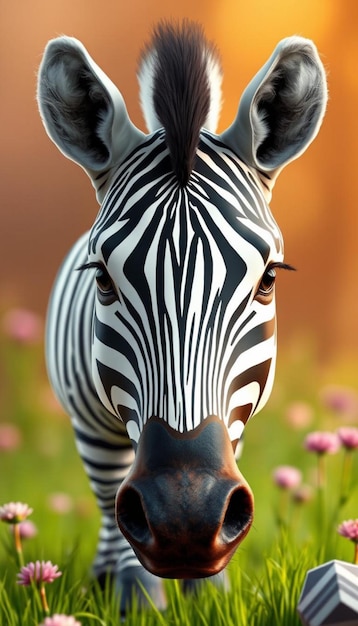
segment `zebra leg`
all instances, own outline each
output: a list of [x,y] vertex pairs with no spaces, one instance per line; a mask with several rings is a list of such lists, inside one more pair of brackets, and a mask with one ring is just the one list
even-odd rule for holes
[[229,591],[230,585],[228,575],[225,569],[217,574],[213,576],[205,578],[197,579],[184,579],[182,582],[182,589],[185,594],[194,594],[200,591],[202,587],[206,582],[210,582],[216,587],[220,588],[224,591]]
[[148,601],[143,589],[151,598],[154,604],[160,609],[165,609],[166,603],[162,580],[148,572],[139,562],[131,547],[118,528],[115,518],[115,499],[116,493],[121,483],[127,474],[134,458],[134,451],[128,444],[128,439],[123,445],[123,434],[116,435],[112,428],[110,432],[110,441],[106,441],[103,437],[103,433],[88,433],[88,421],[84,429],[83,418],[80,426],[74,417],[73,422],[76,438],[76,444],[102,515],[96,556],[93,565],[94,574],[101,584],[109,575],[113,580],[116,591],[120,596],[120,608],[123,616],[131,603],[134,595],[141,606],[147,605]]
[[137,600],[140,607],[145,607],[150,605],[146,593],[150,597],[156,607],[160,610],[164,610],[167,605],[163,584],[163,580],[155,576],[146,570],[143,566],[139,564],[135,566],[129,566],[125,568],[121,567],[115,576],[115,588],[121,599],[120,606],[121,616],[124,616],[131,605],[133,601],[133,595]]

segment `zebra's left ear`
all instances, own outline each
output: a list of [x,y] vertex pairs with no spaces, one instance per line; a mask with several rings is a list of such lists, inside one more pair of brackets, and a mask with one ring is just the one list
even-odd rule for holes
[[241,98],[237,115],[233,123],[221,136],[223,142],[227,144],[250,166],[257,170],[260,178],[270,193],[276,179],[282,168],[303,153],[318,133],[325,112],[327,101],[327,87],[325,70],[312,41],[296,36],[284,39],[280,42],[269,59],[248,85]]
[[90,177],[97,192],[97,199],[101,202],[108,186],[113,171],[131,150],[138,145],[144,136],[134,125],[129,118],[123,98],[119,90],[93,60],[81,42],[73,38],[64,36],[53,40],[47,44],[39,70],[37,96],[41,117],[48,134],[63,154],[83,167]]

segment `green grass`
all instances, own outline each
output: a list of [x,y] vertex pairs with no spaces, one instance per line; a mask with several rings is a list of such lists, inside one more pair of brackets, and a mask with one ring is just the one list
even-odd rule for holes
[[[256,509],[253,527],[229,565],[230,591],[226,593],[207,582],[195,596],[183,596],[179,581],[165,581],[168,609],[161,614],[153,607],[144,610],[135,605],[124,626],[295,626],[300,624],[296,608],[307,570],[332,558],[352,561],[354,545],[337,535],[335,528],[341,520],[358,516],[357,503],[358,452],[353,453],[349,499],[339,506],[343,451],[326,459],[326,483],[322,502],[314,492],[311,502],[299,505],[272,483],[272,471],[277,465],[290,464],[302,469],[304,483],[314,484],[317,457],[303,450],[303,440],[306,433],[317,429],[334,430],[345,423],[344,418],[328,411],[320,401],[320,389],[325,382],[339,383],[349,381],[350,367],[340,364],[341,372],[321,373],[306,349],[279,359],[275,388],[268,406],[246,428],[244,453],[239,465],[255,494]],[[25,563],[39,558],[57,563],[64,575],[46,587],[50,611],[75,615],[83,626],[119,624],[119,601],[109,585],[102,592],[91,578],[90,570],[99,528],[99,514],[80,460],[77,454],[69,421],[64,414],[49,402],[49,390],[42,359],[42,346],[20,346],[2,336],[0,345],[1,405],[0,423],[9,422],[21,429],[22,441],[18,448],[0,452],[0,504],[18,500],[28,503],[34,510],[31,519],[37,526],[38,536],[23,543]],[[44,618],[37,593],[16,584],[18,567],[8,526],[3,523],[0,527],[0,626],[37,626]],[[285,416],[287,407],[295,401],[305,401],[312,409],[312,421],[303,428],[293,428]],[[50,495],[58,492],[68,494],[72,507],[62,515],[51,508]]]
[[[124,624],[130,626],[156,626],[160,625],[187,626],[235,626],[239,624],[252,626],[299,625],[295,608],[306,570],[312,566],[312,555],[307,551],[304,558],[298,551],[284,553],[278,545],[272,547],[272,556],[263,558],[262,568],[252,568],[249,558],[238,558],[238,562],[230,568],[231,589],[226,594],[207,582],[196,596],[183,597],[179,581],[165,581],[168,600],[168,609],[162,614],[154,608],[142,610],[135,606]],[[64,573],[62,578],[47,586],[47,597],[52,612],[62,612],[76,615],[83,625],[101,623],[111,626],[119,623],[118,600],[108,586],[103,593],[91,580],[84,571],[80,577],[74,573],[79,567],[74,561],[81,558],[83,550],[79,548],[71,555],[64,555],[59,560]],[[0,623],[9,626],[37,625],[41,621],[42,611],[36,594],[30,589],[15,586],[14,581],[18,569],[13,562],[8,564],[5,580],[0,583]]]

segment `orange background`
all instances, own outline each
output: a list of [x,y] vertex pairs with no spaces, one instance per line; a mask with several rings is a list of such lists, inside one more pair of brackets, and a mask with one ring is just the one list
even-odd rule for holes
[[224,102],[218,131],[225,129],[233,119],[242,90],[271,53],[278,40],[290,34],[298,34],[314,39],[329,74],[330,102],[321,133],[306,154],[283,172],[276,185],[271,206],[285,238],[286,260],[300,269],[296,274],[280,273],[278,290],[279,342],[287,346],[308,337],[320,358],[328,360],[346,355],[356,357],[358,353],[358,308],[357,285],[358,271],[357,142],[358,120],[358,5],[355,0],[193,0],[125,0],[60,0],[0,0],[1,150],[1,209],[0,310],[16,305],[31,308],[44,315],[49,291],[60,261],[74,240],[91,225],[98,209],[90,182],[80,168],[63,158],[46,136],[38,115],[35,100],[36,71],[46,40],[64,33],[81,39],[97,62],[121,89],[134,124],[144,128],[138,101],[138,92],[135,72],[139,53],[157,19],[186,16],[202,23],[209,38],[215,40],[221,52],[224,75],[223,92]]

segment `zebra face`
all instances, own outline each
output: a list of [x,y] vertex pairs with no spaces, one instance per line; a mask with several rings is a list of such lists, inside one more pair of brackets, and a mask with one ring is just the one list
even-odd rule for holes
[[215,48],[206,41],[199,26],[184,22],[182,26],[160,24],[142,59],[139,75],[142,107],[150,134],[141,133],[130,120],[121,94],[78,41],[67,37],[49,42],[39,73],[39,106],[48,133],[62,151],[86,170],[95,186],[101,209],[90,234],[87,268],[96,268],[97,293],[93,315],[92,376],[98,396],[109,411],[124,421],[136,452],[134,464],[118,491],[116,501],[116,522],[146,568],[159,576],[194,578],[214,574],[223,568],[250,527],[253,513],[253,497],[235,462],[234,452],[247,420],[264,405],[272,387],[276,350],[276,334],[274,285],[276,268],[284,266],[281,235],[268,207],[274,182],[284,166],[304,152],[318,132],[325,110],[327,95],[325,73],[314,44],[298,36],[284,39],[245,89],[233,124],[219,136],[214,134],[220,106],[221,71]]
[[[153,417],[161,419],[179,434],[192,431],[210,416],[217,416],[225,425],[234,448],[240,438],[246,421],[265,404],[271,390],[276,351],[275,297],[274,293],[275,271],[283,259],[281,235],[253,173],[226,147],[207,133],[202,134],[195,167],[187,186],[181,189],[173,176],[162,132],[157,132],[135,152],[123,166],[107,195],[90,235],[89,250],[90,265],[96,266],[97,293],[92,354],[93,377],[98,395],[105,406],[125,422],[130,437],[136,447],[144,426]],[[142,172],[150,161],[150,178],[146,179]]]
[[[181,189],[173,175],[162,132],[157,132],[128,158],[109,191],[91,233],[89,243],[89,265],[95,267],[97,287],[92,353],[92,373],[97,392],[103,404],[122,420],[137,452],[133,470],[119,490],[116,507],[118,523],[147,569],[159,575],[179,577],[209,575],[221,569],[251,525],[253,504],[250,489],[236,467],[234,452],[247,419],[263,406],[271,390],[276,351],[275,297],[274,293],[275,271],[283,259],[281,236],[254,175],[232,152],[211,135],[202,133],[195,166],[187,186]],[[199,541],[192,560],[187,556],[183,567],[182,554],[187,536],[189,555],[193,541],[193,529],[203,518],[203,510],[207,521],[204,545],[212,544],[209,559]],[[171,511],[170,524],[182,536],[180,552],[169,550],[167,510]],[[183,510],[189,511],[194,521],[183,531],[187,523]],[[150,161],[150,178],[143,173]],[[162,502],[163,512],[158,514],[158,502]]]

